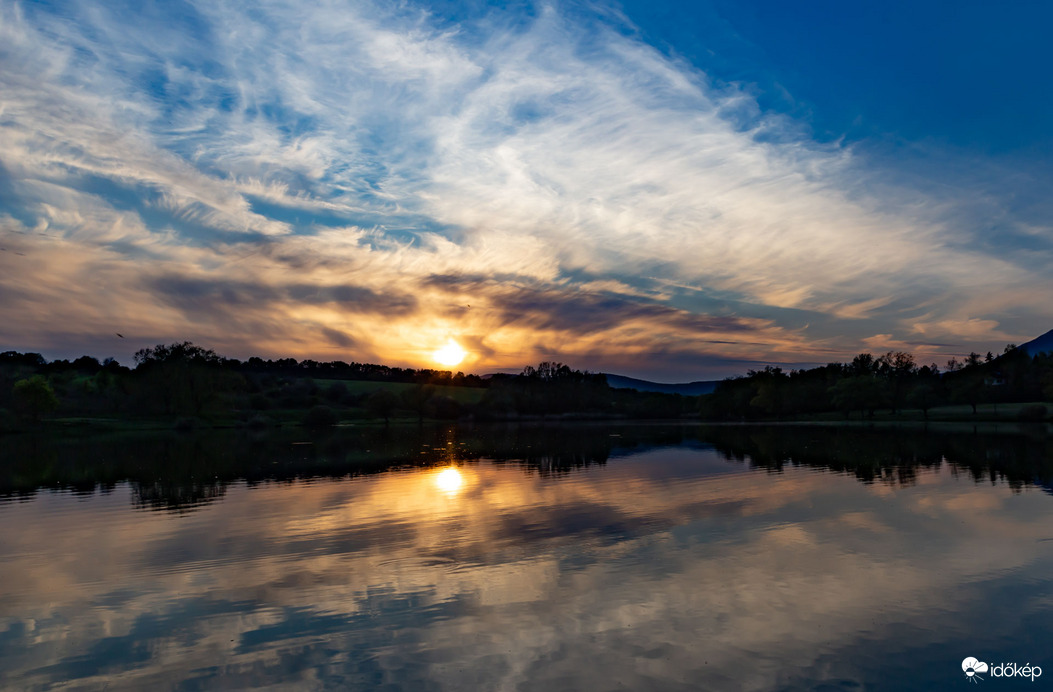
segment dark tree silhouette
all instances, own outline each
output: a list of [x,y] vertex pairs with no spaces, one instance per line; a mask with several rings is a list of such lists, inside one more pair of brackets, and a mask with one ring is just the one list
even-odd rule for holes
[[922,410],[924,418],[928,419],[928,411],[936,402],[936,390],[932,385],[926,382],[922,382],[914,386],[914,387],[908,394],[906,400],[908,404],[913,406]]
[[234,389],[241,378],[223,367],[225,361],[212,350],[199,347],[188,341],[142,349],[135,354],[136,373],[140,386],[140,400],[144,406],[155,411],[170,414],[186,414],[199,415],[223,388]]
[[398,403],[398,398],[394,393],[386,389],[381,389],[373,392],[366,398],[366,408],[367,412],[371,417],[384,419],[385,425],[389,425],[389,420],[392,414],[396,410]]
[[977,414],[977,406],[984,394],[984,376],[974,368],[965,367],[950,385],[951,401],[958,403],[965,403],[971,406],[973,415]]
[[338,422],[338,416],[329,406],[321,405],[316,405],[309,410],[302,420],[302,425],[305,427],[315,428],[330,427],[334,425]]
[[13,394],[14,404],[19,414],[35,422],[39,421],[42,416],[56,409],[59,402],[47,380],[41,375],[35,375],[29,378],[17,381],[13,387]]
[[435,387],[431,385],[417,384],[414,388],[405,390],[401,395],[402,403],[410,410],[414,411],[418,417],[418,422],[422,422],[428,407],[428,403],[435,395]]

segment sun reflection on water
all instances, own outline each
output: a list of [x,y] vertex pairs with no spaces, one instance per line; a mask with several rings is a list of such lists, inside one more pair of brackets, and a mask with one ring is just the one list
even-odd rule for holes
[[447,467],[435,475],[435,483],[438,488],[445,493],[451,496],[457,494],[462,487],[464,482],[462,475],[459,470],[453,467]]

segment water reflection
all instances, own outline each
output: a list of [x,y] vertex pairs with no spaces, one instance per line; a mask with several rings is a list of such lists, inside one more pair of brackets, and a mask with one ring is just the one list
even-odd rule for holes
[[461,490],[464,480],[460,471],[454,467],[446,467],[436,473],[434,481],[437,487],[442,491],[448,495],[455,495]]
[[865,482],[910,484],[918,470],[936,468],[942,463],[979,481],[1005,481],[1015,490],[1031,484],[1053,490],[1053,437],[1042,427],[1010,427],[983,434],[974,428],[946,426],[920,430],[789,426],[635,427],[579,426],[495,426],[468,428],[432,427],[343,429],[305,440],[303,432],[118,435],[82,438],[6,437],[0,451],[0,498],[30,498],[43,489],[59,489],[83,495],[111,491],[121,482],[130,482],[139,508],[186,512],[220,498],[229,483],[287,482],[296,479],[356,477],[406,467],[443,467],[484,459],[552,478],[607,463],[608,459],[663,446],[715,447],[726,459],[774,471],[801,466],[846,472]]
[[[293,689],[770,689],[817,688],[936,689],[960,686],[962,657],[1045,663],[1053,641],[1053,499],[1048,495],[1049,447],[1042,435],[979,435],[960,445],[942,433],[900,437],[885,431],[645,428],[604,428],[404,431],[387,437],[382,431],[314,439],[182,438],[134,442],[135,455],[122,456],[114,440],[54,447],[37,485],[25,457],[3,466],[5,490],[15,502],[0,503],[0,688],[44,688],[66,682],[74,689],[221,689],[275,686]],[[104,491],[88,492],[89,458],[97,459]],[[201,461],[183,452],[218,462],[209,478]],[[461,475],[456,487],[439,480],[452,471]]]

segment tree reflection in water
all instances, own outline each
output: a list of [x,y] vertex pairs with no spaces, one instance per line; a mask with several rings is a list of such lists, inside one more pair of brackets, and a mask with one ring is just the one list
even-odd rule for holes
[[937,468],[946,462],[954,472],[968,474],[978,482],[1004,480],[1015,490],[1034,484],[1053,491],[1053,439],[1044,426],[1015,426],[999,432],[979,432],[968,426],[930,426],[920,429],[837,426],[750,426],[535,424],[527,425],[426,426],[333,429],[329,431],[279,430],[264,432],[216,431],[193,434],[159,433],[85,436],[8,436],[0,452],[0,497],[28,498],[44,488],[87,494],[110,491],[122,481],[131,484],[136,508],[185,512],[223,497],[226,486],[239,480],[249,484],[368,475],[398,468],[440,466],[481,461],[517,466],[526,472],[552,478],[607,463],[610,457],[679,444],[713,446],[729,461],[778,472],[788,466],[810,467],[851,474],[863,482],[910,486],[919,470]]

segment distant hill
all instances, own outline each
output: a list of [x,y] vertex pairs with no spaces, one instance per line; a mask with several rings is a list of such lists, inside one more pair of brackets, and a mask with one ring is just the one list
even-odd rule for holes
[[1030,341],[1018,346],[1018,348],[1023,350],[1033,356],[1039,353],[1046,352],[1053,353],[1053,329]]
[[654,392],[695,396],[713,392],[719,380],[671,384],[659,383],[613,374],[607,373],[606,376],[609,387],[617,389],[635,389],[642,392]]

